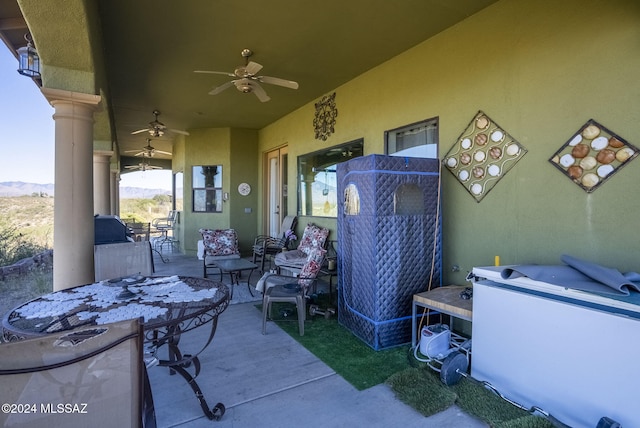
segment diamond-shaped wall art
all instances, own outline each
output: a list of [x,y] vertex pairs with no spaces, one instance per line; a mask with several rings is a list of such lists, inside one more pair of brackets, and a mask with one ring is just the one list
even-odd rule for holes
[[483,198],[512,167],[526,154],[527,150],[522,146],[502,128],[480,110],[460,136],[454,145],[446,155],[443,162],[446,167],[479,203]]
[[638,156],[640,150],[592,119],[586,123],[548,160],[575,183],[588,193],[592,192],[610,178],[622,167]]

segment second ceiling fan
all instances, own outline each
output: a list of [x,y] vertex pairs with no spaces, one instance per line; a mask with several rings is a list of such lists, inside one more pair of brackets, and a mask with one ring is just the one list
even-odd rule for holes
[[133,156],[152,157],[156,154],[172,155],[169,152],[158,150],[150,145],[152,139],[146,138],[147,145],[141,149],[137,150],[127,150],[123,153],[137,153]]
[[262,102],[268,102],[270,98],[260,84],[261,83],[271,84],[292,89],[298,89],[299,85],[294,81],[268,76],[260,76],[256,74],[264,67],[261,65],[248,59],[253,53],[250,49],[245,49],[240,53],[245,59],[245,65],[239,66],[232,72],[213,71],[197,70],[193,72],[197,73],[220,74],[236,78],[215,88],[208,94],[215,95],[234,85],[240,92],[247,93],[253,93]]
[[166,128],[166,125],[158,120],[158,116],[160,115],[160,111],[155,110],[151,113],[154,115],[154,120],[148,123],[148,127],[144,128],[131,132],[132,136],[141,133],[148,132],[152,137],[157,138],[162,137],[165,133],[167,131],[188,136],[190,134],[186,131]]

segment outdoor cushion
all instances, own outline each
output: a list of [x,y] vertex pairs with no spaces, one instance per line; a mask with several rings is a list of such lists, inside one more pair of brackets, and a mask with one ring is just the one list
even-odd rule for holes
[[329,233],[329,230],[325,228],[321,228],[317,226],[312,223],[310,223],[305,227],[301,241],[297,249],[308,255],[312,249],[319,248],[323,248]]
[[278,253],[275,258],[275,262],[276,266],[292,271],[298,272],[306,263],[310,253],[319,248],[322,249],[325,245],[327,238],[329,234],[329,230],[325,228],[321,228],[311,223],[309,223],[305,228],[300,244],[296,250],[287,251]]
[[298,283],[304,287],[308,287],[312,285],[313,281],[316,277],[322,266],[323,261],[327,251],[322,248],[316,248],[311,250],[308,256],[307,260],[305,264],[302,268],[300,272]]
[[237,235],[234,229],[213,230],[209,229],[201,229],[198,231],[202,234],[205,253],[205,256],[222,256],[239,255]]

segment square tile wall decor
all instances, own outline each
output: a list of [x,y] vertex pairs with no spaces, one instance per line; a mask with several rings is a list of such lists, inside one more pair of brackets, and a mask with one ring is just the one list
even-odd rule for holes
[[588,193],[592,192],[610,178],[622,167],[638,156],[639,150],[622,138],[592,119],[590,119],[548,160],[575,183]]
[[502,128],[483,112],[479,111],[466,128],[446,155],[443,162],[446,167],[478,202],[490,191],[519,160],[526,154],[527,150]]

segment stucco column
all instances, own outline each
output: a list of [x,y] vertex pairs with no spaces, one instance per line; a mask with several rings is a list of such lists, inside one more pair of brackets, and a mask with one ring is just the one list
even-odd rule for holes
[[113,171],[110,172],[111,176],[111,215],[120,215],[119,192],[120,172],[111,170]]
[[112,214],[111,201],[111,179],[110,162],[113,152],[109,151],[93,151],[93,188],[94,214],[107,215]]
[[53,290],[57,291],[94,281],[94,261],[93,176],[93,114],[101,100],[99,96],[54,89],[42,88],[43,93],[55,110],[53,117],[55,122],[55,177]]

